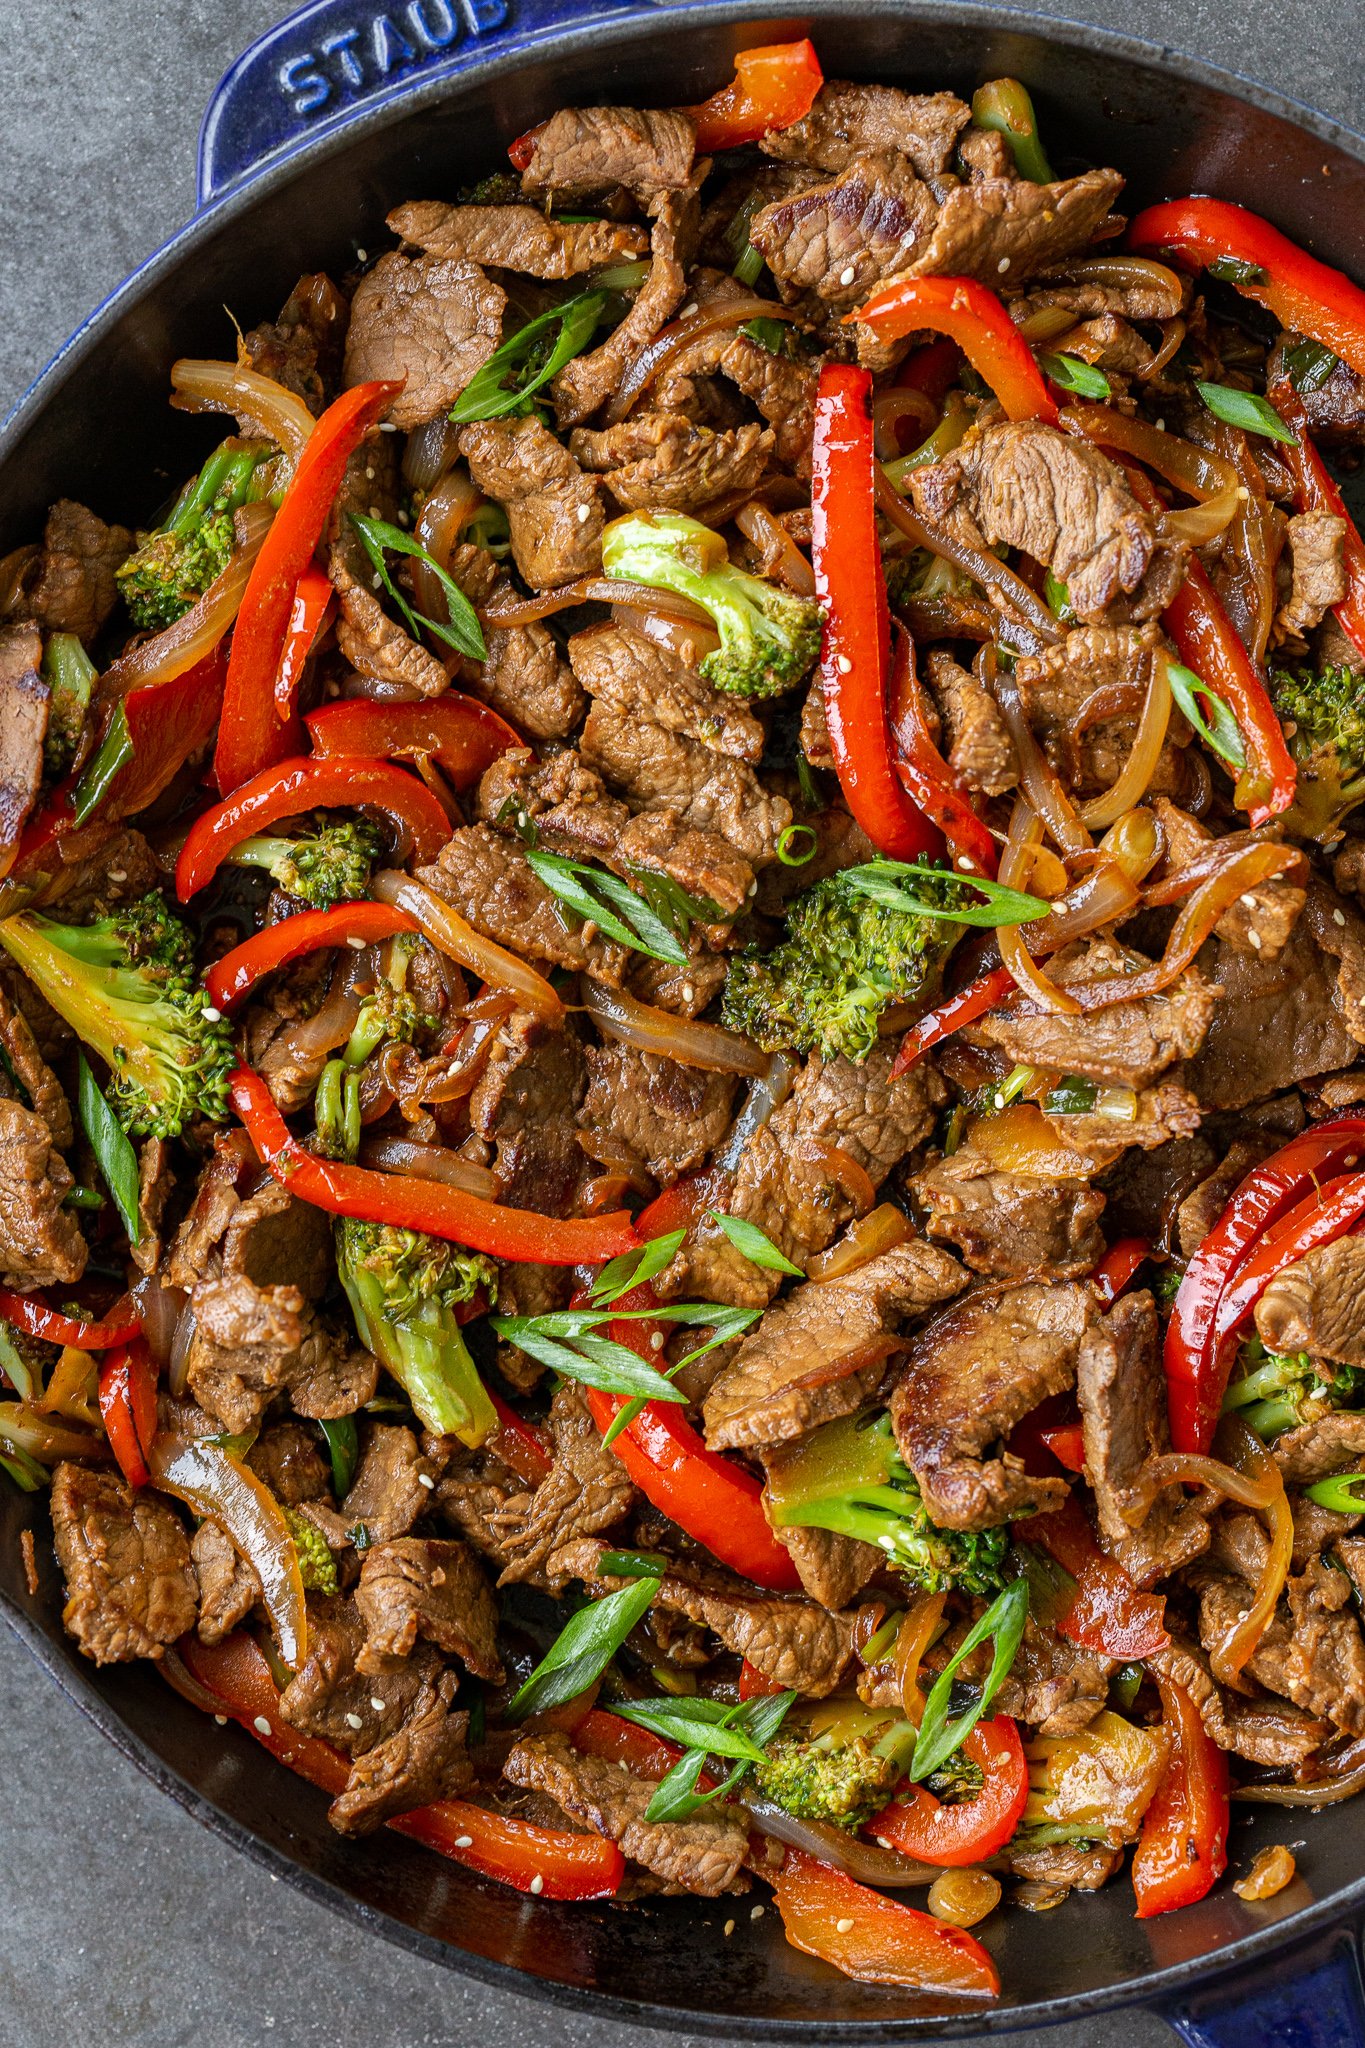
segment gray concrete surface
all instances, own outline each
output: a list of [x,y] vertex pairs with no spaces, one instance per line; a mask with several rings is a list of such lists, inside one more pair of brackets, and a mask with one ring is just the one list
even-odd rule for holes
[[[481,2047],[660,2048],[672,2037],[557,2014],[514,1997],[492,1994],[348,1929],[209,1837],[118,1759],[12,1642],[0,1636],[0,1719],[10,1771],[0,1819],[0,2048],[284,2048],[439,2048],[477,2040]],[[4,227],[0,242],[0,414],[80,318],[193,209],[193,149],[201,112],[217,75],[251,38],[286,12],[278,0],[0,0],[0,133],[4,138]],[[1034,0],[1039,12],[1099,23],[1172,44],[1261,79],[1358,127],[1365,122],[1365,62],[1357,0]],[[1172,2038],[1157,2021],[1126,2015],[1108,2023],[1015,2037],[1021,2048],[1157,2048]]]

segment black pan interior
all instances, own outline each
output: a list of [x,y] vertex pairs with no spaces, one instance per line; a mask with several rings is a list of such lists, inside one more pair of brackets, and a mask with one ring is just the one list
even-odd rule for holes
[[[1041,1916],[1004,1911],[980,1930],[999,1965],[1005,1993],[992,2014],[847,1982],[783,1944],[773,1907],[752,1919],[758,1900],[673,1902],[634,1911],[545,1905],[480,1882],[394,1836],[345,1843],[325,1825],[323,1798],[287,1774],[236,1729],[220,1729],[177,1698],[145,1665],[95,1673],[62,1634],[45,1506],[0,1486],[0,1599],[51,1673],[130,1755],[210,1824],[371,1926],[446,1963],[607,2014],[720,2033],[873,2039],[1019,2025],[1150,1993],[1153,1972],[1170,1988],[1201,1969],[1245,1965],[1248,1941],[1264,1949],[1344,1906],[1348,1889],[1362,1890],[1359,1816],[1352,1806],[1314,1818],[1244,1808],[1234,1821],[1233,1858],[1242,1862],[1260,1844],[1306,1836],[1299,1880],[1273,1902],[1246,1907],[1225,1886],[1195,1909],[1140,1927],[1125,1882]],[[225,305],[245,325],[272,314],[302,269],[348,269],[358,250],[385,246],[384,212],[403,197],[440,196],[494,162],[506,141],[565,100],[692,101],[726,75],[735,46],[772,38],[773,23],[741,22],[739,8],[702,5],[639,27],[571,32],[526,60],[501,59],[471,85],[417,91],[403,107],[368,116],[297,169],[282,165],[179,239],[48,373],[0,443],[0,553],[34,534],[51,499],[75,494],[109,517],[145,518],[198,456],[208,430],[166,408],[167,368],[177,355],[231,352]],[[1259,207],[1321,255],[1365,278],[1365,144],[1231,93],[1198,68],[1086,31],[1065,43],[1020,18],[964,10],[953,17],[825,4],[811,22],[828,73],[969,91],[982,77],[1012,72],[1031,86],[1055,164],[1114,163],[1128,175],[1130,204],[1200,189]],[[36,1528],[42,1583],[36,1599],[24,1589],[17,1538],[28,1522]],[[129,447],[148,451],[129,485]]]

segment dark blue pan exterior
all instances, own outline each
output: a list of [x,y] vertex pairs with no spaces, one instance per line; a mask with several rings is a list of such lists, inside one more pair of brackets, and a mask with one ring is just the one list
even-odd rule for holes
[[[226,351],[225,304],[245,323],[271,314],[303,268],[347,269],[358,249],[384,244],[383,213],[402,197],[441,194],[499,157],[508,140],[564,101],[690,102],[727,77],[734,49],[811,27],[829,73],[963,89],[1002,71],[1023,77],[1037,100],[1054,162],[1114,162],[1128,174],[1131,203],[1202,189],[1260,208],[1322,256],[1365,278],[1365,141],[1254,85],[1153,47],[996,8],[824,0],[798,28],[732,0],[390,0],[314,0],[243,56],[216,94],[200,139],[201,214],[76,333],[0,430],[0,554],[32,534],[50,500],[67,491],[120,518],[149,513],[200,454],[203,431],[166,408],[167,368],[176,355]],[[981,1930],[1001,1969],[1003,1999],[988,2010],[849,1983],[784,1945],[773,1909],[723,1938],[724,1906],[674,1901],[632,1912],[544,1905],[481,1882],[393,1836],[344,1843],[326,1827],[323,1798],[276,1766],[238,1730],[215,1728],[142,1665],[95,1672],[64,1637],[44,1504],[0,1489],[0,1611],[55,1680],[127,1755],[210,1828],[359,1924],[481,1979],[609,2017],[731,2037],[874,2043],[999,2031],[1140,2004],[1163,2011],[1189,2042],[1217,2048],[1365,2048],[1358,1956],[1365,1892],[1361,1813],[1352,1805],[1314,1817],[1245,1809],[1233,1819],[1234,1861],[1270,1841],[1305,1838],[1300,1878],[1274,1901],[1246,1906],[1225,1885],[1195,1909],[1140,1927],[1123,1883],[1042,1916],[1002,1912]],[[144,505],[129,504],[124,466],[131,437],[152,451]],[[34,1525],[43,1582],[31,1598],[19,1564],[18,1535]]]

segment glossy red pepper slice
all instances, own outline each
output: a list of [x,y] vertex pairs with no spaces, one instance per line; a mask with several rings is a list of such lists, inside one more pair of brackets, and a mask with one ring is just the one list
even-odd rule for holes
[[896,750],[895,764],[900,780],[920,812],[942,833],[956,858],[955,866],[994,879],[998,869],[998,852],[992,835],[958,787],[929,730],[922,693],[915,670],[913,637],[903,628],[896,629],[891,696],[891,727]]
[[1132,1867],[1138,1919],[1146,1919],[1192,1904],[1204,1897],[1226,1868],[1230,1816],[1227,1756],[1213,1742],[1191,1697],[1158,1669],[1152,1671],[1162,1697],[1165,1725],[1172,1739],[1172,1751],[1144,1819]]
[[503,752],[524,749],[527,742],[495,712],[472,697],[452,690],[433,700],[405,703],[383,703],[359,698],[328,704],[309,714],[305,721],[315,756],[322,758],[338,755],[360,755],[417,761],[432,758],[455,789],[462,790],[474,783]]
[[419,1230],[508,1260],[566,1266],[600,1263],[640,1246],[630,1218],[624,1211],[592,1218],[564,1220],[494,1203],[443,1183],[403,1177],[324,1159],[308,1151],[290,1132],[259,1074],[240,1065],[230,1079],[230,1100],[270,1173],[301,1199],[332,1213]]
[[[684,1753],[678,1746],[604,1709],[593,1708],[574,1727],[571,1736],[572,1745],[585,1755],[622,1764],[636,1776],[657,1782]],[[711,1774],[703,1772],[699,1781],[700,1790],[710,1790],[716,1782]]]
[[147,1454],[157,1429],[156,1369],[145,1342],[139,1337],[105,1351],[98,1376],[98,1402],[109,1444],[126,1482],[136,1489],[150,1482]]
[[[1164,1623],[1164,1599],[1138,1590],[1118,1562],[1101,1550],[1081,1504],[1072,1495],[1055,1511],[1039,1514],[1013,1526],[1016,1537],[1045,1549],[1077,1582],[1076,1595],[1069,1609],[1052,1623],[1060,1633],[1084,1648],[1126,1662],[1150,1658],[1170,1644]],[[1020,1448],[1020,1431],[1016,1430],[1012,1447]]]
[[92,1321],[78,1319],[52,1309],[38,1297],[0,1289],[0,1318],[26,1333],[53,1343],[86,1351],[98,1351],[130,1343],[140,1335],[141,1324],[130,1298],[126,1297],[105,1317]]
[[291,701],[289,718],[280,718],[276,703],[276,683],[289,634],[296,592],[311,563],[352,453],[401,389],[401,383],[369,382],[343,392],[319,418],[298,461],[297,468],[251,570],[233,632],[214,767],[216,785],[225,796],[269,766],[297,752],[302,739]]
[[1298,447],[1283,447],[1283,456],[1297,476],[1296,508],[1301,512],[1323,511],[1345,520],[1343,559],[1347,580],[1347,594],[1341,603],[1332,607],[1333,615],[1360,655],[1365,656],[1365,542],[1346,507],[1339,490],[1312,441],[1307,413],[1300,396],[1285,379],[1267,387],[1267,395],[1287,426],[1298,435]]
[[521,1416],[500,1396],[490,1388],[489,1396],[498,1419],[497,1426],[485,1441],[484,1448],[495,1455],[533,1489],[549,1476],[554,1460],[553,1451],[543,1431]]
[[953,1927],[855,1881],[842,1871],[803,1852],[789,1849],[774,1882],[775,1897],[788,1942],[859,1981],[966,1996],[993,1997],[999,1994],[999,1975],[989,1954],[969,1931]]
[[[551,1829],[495,1814],[463,1801],[440,1801],[399,1817],[387,1825],[458,1863],[527,1893],[552,1899],[579,1900],[613,1896],[624,1877],[624,1858],[616,1845],[598,1836]],[[210,1648],[191,1633],[177,1643],[177,1652],[193,1680],[222,1705],[221,1709],[294,1772],[334,1797],[345,1787],[349,1771],[348,1760],[329,1744],[291,1728],[280,1714],[280,1695],[263,1652],[251,1638],[239,1633]]]
[[1228,1283],[1215,1315],[1214,1346],[1219,1349],[1242,1328],[1271,1279],[1311,1251],[1347,1235],[1365,1214],[1365,1171],[1322,1180],[1267,1229]]
[[326,622],[335,600],[335,591],[325,570],[315,562],[311,562],[300,577],[296,587],[274,687],[274,705],[277,718],[287,730],[296,720],[298,689],[305,664]]
[[1083,1426],[1078,1422],[1040,1428],[1039,1435],[1041,1441],[1068,1471],[1078,1474],[1084,1473],[1084,1447]]
[[228,1012],[241,1003],[262,978],[314,951],[359,942],[369,944],[400,933],[418,931],[415,921],[404,912],[386,904],[359,901],[299,912],[261,930],[215,961],[203,976],[210,1004]]
[[451,834],[451,824],[439,800],[420,780],[383,759],[337,756],[323,760],[300,756],[269,767],[194,820],[176,865],[176,890],[184,902],[206,885],[237,844],[280,820],[319,807],[346,808],[371,805],[384,810],[411,834],[413,858],[420,863],[431,861]]
[[939,852],[939,836],[902,787],[893,765],[888,721],[889,619],[875,518],[875,462],[869,400],[872,381],[868,372],[848,365],[826,364],[820,375],[814,428],[812,500],[812,565],[824,617],[821,672],[827,723],[838,775],[851,812],[878,850],[887,857],[913,861]]
[[902,1853],[942,1867],[961,1867],[991,1855],[1013,1836],[1028,1797],[1029,1781],[1022,1743],[1014,1719],[1002,1715],[976,1723],[962,1746],[965,1757],[981,1769],[984,1783],[973,1796],[944,1805],[923,1785],[908,1786],[869,1823],[869,1833]]
[[742,1660],[739,1684],[739,1696],[742,1701],[777,1695],[785,1689],[780,1683],[758,1670],[746,1659]]
[[1127,1287],[1150,1254],[1151,1247],[1147,1240],[1134,1236],[1118,1240],[1108,1249],[1090,1278],[1105,1307],[1110,1306]]
[[933,1047],[993,1009],[1017,985],[1008,969],[1002,966],[987,971],[957,993],[937,1005],[910,1027],[902,1041],[892,1072],[893,1079],[909,1070]]
[[1054,427],[1060,425],[1058,409],[1031,351],[997,294],[972,278],[937,276],[901,279],[875,292],[856,312],[844,316],[846,322],[869,326],[881,339],[894,340],[928,327],[956,342],[978,374],[988,384],[1011,420],[1039,420]]
[[1129,248],[1165,254],[1189,268],[1209,267],[1227,258],[1260,274],[1231,279],[1239,291],[1271,311],[1285,327],[1312,337],[1347,362],[1359,375],[1365,375],[1365,292],[1342,272],[1310,255],[1260,216],[1231,202],[1205,197],[1188,197],[1147,207],[1132,220],[1127,238]]
[[764,46],[736,53],[734,80],[703,103],[683,108],[695,125],[698,152],[704,154],[757,142],[766,134],[792,126],[808,114],[824,82],[819,58],[809,38],[782,44]]

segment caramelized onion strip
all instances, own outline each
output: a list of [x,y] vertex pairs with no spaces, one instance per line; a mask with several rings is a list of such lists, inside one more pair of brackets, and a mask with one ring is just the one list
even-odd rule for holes
[[173,408],[194,413],[209,411],[232,414],[243,426],[276,442],[285,454],[290,476],[311,436],[315,420],[302,400],[275,380],[232,362],[182,358],[172,366]]
[[1092,830],[1107,828],[1126,812],[1133,810],[1145,795],[1156,772],[1169,725],[1172,703],[1168,661],[1164,652],[1158,649],[1151,660],[1151,671],[1136,734],[1119,777],[1107,792],[1082,804],[1079,814],[1084,826]]
[[392,868],[375,875],[371,884],[371,896],[406,911],[436,948],[491,985],[508,990],[519,1003],[555,1027],[563,1020],[563,1005],[548,981],[533,967],[475,930],[472,925],[424,884]]
[[761,1078],[769,1072],[770,1057],[745,1037],[713,1025],[700,1023],[646,1003],[619,989],[608,988],[584,978],[583,1005],[604,1034],[641,1051],[650,1052],[692,1067]]
[[753,294],[722,299],[666,326],[630,363],[604,413],[605,424],[614,425],[627,416],[642,393],[676,356],[708,333],[738,326],[749,319],[760,318],[794,322],[798,317],[797,311]]

